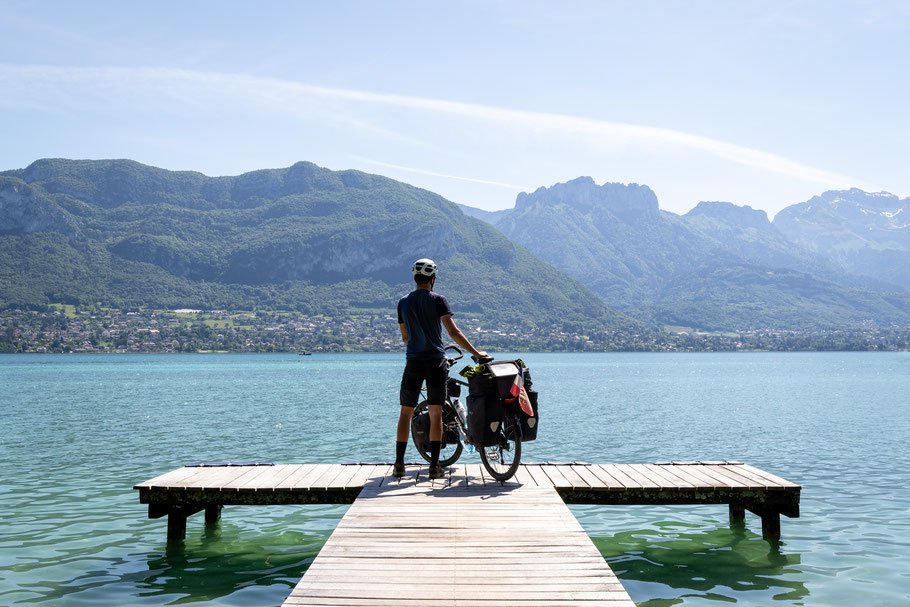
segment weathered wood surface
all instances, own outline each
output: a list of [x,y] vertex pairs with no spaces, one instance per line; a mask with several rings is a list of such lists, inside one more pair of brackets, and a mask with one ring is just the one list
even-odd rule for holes
[[[447,485],[465,487],[554,487],[567,503],[608,504],[638,504],[739,503],[750,509],[767,504],[787,516],[798,516],[800,486],[765,471],[739,463],[591,464],[523,464],[513,479],[502,484],[490,478],[479,464],[456,464],[448,469]],[[399,482],[390,476],[391,465],[381,464],[307,464],[183,467],[136,485],[142,503],[167,505],[250,504],[333,503],[353,503],[366,483]],[[408,465],[408,478],[418,481],[426,479],[427,465]]]
[[446,477],[430,481],[426,464],[408,466],[405,478],[392,477],[390,463],[190,466],[174,470],[134,486],[152,518],[168,515],[168,540],[183,539],[188,516],[204,510],[209,523],[216,521],[222,505],[257,504],[353,503],[283,607],[310,605],[483,606],[550,607],[581,604],[614,607],[634,607],[628,595],[565,504],[729,504],[731,524],[741,525],[745,509],[761,516],[764,537],[776,542],[780,534],[780,515],[799,516],[800,486],[779,477],[739,462],[684,462],[657,464],[528,464],[520,466],[514,478],[503,483],[490,478],[480,464],[458,464],[448,468]]
[[419,475],[388,483],[375,477],[349,509],[308,570],[284,603],[284,607],[307,605],[521,606],[598,605],[614,607],[635,607],[623,587],[552,485],[485,484],[480,471],[469,466],[447,480],[421,480]]
[[[780,514],[799,517],[800,486],[767,472],[739,462],[679,462],[656,464],[522,464],[512,480],[501,483],[490,478],[480,464],[457,464],[448,468],[447,477],[434,483],[453,488],[554,488],[565,503],[588,504],[729,504],[732,522],[739,524],[742,520],[740,513],[748,510],[761,517],[763,534],[768,540],[780,539]],[[427,464],[415,464],[407,466],[407,476],[401,480],[391,477],[391,465],[386,463],[310,464],[189,466],[168,472],[135,486],[142,504],[148,504],[150,518],[169,516],[169,539],[181,539],[185,533],[185,518],[204,509],[213,514],[215,506],[248,504],[255,505],[326,503],[354,503],[365,486],[385,487],[406,482],[427,482]]]

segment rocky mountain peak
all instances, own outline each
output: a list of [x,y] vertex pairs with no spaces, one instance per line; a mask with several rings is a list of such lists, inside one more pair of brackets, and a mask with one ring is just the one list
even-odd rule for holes
[[902,199],[895,195],[887,192],[878,192],[872,193],[855,188],[848,190],[828,191],[805,202],[788,207],[775,216],[774,225],[784,230],[792,230],[793,224],[814,225],[828,229],[840,230],[844,229],[864,232],[870,230],[902,231],[910,233],[910,198]]
[[591,177],[580,177],[573,180],[548,187],[540,187],[532,193],[522,193],[517,197],[515,210],[525,210],[537,205],[549,206],[564,205],[583,213],[606,210],[620,218],[627,219],[641,218],[645,217],[654,219],[659,217],[658,201],[654,192],[647,185],[614,183],[607,182],[599,187]]
[[765,211],[754,209],[749,206],[740,206],[729,202],[709,201],[702,201],[683,217],[690,218],[705,218],[717,220],[741,228],[753,228],[761,230],[766,230],[772,227]]

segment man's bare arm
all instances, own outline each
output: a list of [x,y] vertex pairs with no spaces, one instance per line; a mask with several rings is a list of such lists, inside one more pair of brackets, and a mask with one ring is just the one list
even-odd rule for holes
[[446,315],[441,318],[442,323],[449,335],[456,344],[469,351],[474,356],[480,358],[487,356],[486,352],[480,351],[476,349],[456,325],[451,315]]
[[401,323],[400,322],[399,326],[403,342],[406,344],[408,343],[408,334],[407,329],[405,324]]

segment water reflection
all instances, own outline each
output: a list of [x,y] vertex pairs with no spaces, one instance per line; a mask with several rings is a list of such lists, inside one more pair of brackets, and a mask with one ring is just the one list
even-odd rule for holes
[[612,536],[591,538],[633,598],[653,597],[643,602],[637,602],[637,607],[667,607],[680,604],[688,597],[700,597],[706,600],[735,603],[754,596],[757,605],[769,599],[795,601],[805,598],[810,593],[804,583],[793,578],[803,579],[800,555],[781,552],[782,545],[770,544],[745,528],[729,528],[705,529],[701,525],[664,521],[655,523],[650,529],[619,532]]
[[148,573],[138,580],[138,597],[169,596],[174,598],[166,604],[179,604],[208,601],[236,593],[240,589],[256,585],[271,586],[276,595],[287,595],[311,563],[327,539],[327,534],[287,529],[260,542],[230,541],[237,536],[237,530],[223,524],[208,524],[197,538],[167,543],[162,552],[148,555]]

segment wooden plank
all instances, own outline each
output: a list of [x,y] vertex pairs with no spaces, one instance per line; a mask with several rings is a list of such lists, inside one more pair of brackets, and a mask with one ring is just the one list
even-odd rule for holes
[[292,466],[284,465],[276,465],[274,466],[264,466],[261,474],[250,477],[238,487],[238,491],[259,491],[263,490],[272,491],[275,485],[286,476]]
[[451,477],[451,487],[454,489],[460,489],[467,486],[466,471],[466,464],[462,462],[460,463],[456,462],[452,467]]
[[135,485],[134,489],[164,488],[173,483],[177,483],[197,473],[198,467],[182,467],[155,477],[142,483]]
[[780,477],[765,471],[746,464],[730,465],[723,468],[726,470],[739,474],[750,474],[766,480],[769,488],[775,488],[777,487],[791,489],[798,489],[800,486]]
[[[361,469],[362,465],[340,465],[341,470],[331,483],[328,489],[337,490],[343,490],[349,482]],[[361,482],[359,486],[362,487],[363,483]]]
[[[715,476],[726,479],[732,483],[738,482],[749,488],[753,488],[768,489],[776,487],[776,484],[772,483],[767,479],[753,474],[745,470],[733,471],[734,466],[716,465],[704,465],[706,471]],[[734,467],[739,469],[739,466]]]
[[557,488],[571,488],[572,486],[571,482],[565,478],[562,474],[559,466],[551,465],[539,465],[541,470],[550,480],[553,486]]
[[[625,490],[629,487],[622,480],[611,474],[600,465],[593,465],[588,467],[589,472],[601,480],[608,491],[620,491]],[[626,478],[626,483],[631,483],[638,487],[638,484]]]
[[634,465],[626,464],[606,464],[599,466],[618,480],[620,480],[627,489],[657,489],[661,486],[653,480],[650,476],[638,469]]
[[696,469],[692,473],[713,481],[718,488],[729,488],[738,489],[751,486],[740,479],[736,479],[716,472],[713,466],[698,465],[696,466],[686,466]]
[[233,492],[237,492],[241,486],[242,486],[250,480],[268,471],[269,466],[250,466],[246,471],[230,480],[221,484],[220,491]]
[[467,469],[468,486],[471,487],[481,486],[481,487],[485,486],[486,482],[484,475],[486,473],[481,464],[468,464]]
[[671,472],[664,469],[665,467],[652,464],[634,464],[633,466],[646,472],[657,483],[664,489],[671,490],[681,490],[694,488],[693,484],[678,477]]
[[295,470],[287,477],[276,484],[274,490],[290,490],[299,489],[302,485],[305,489],[307,487],[306,483],[308,479],[314,475],[318,469],[318,464],[305,464]]
[[203,467],[197,468],[200,472],[193,476],[180,483],[189,491],[218,490],[225,484],[232,481],[250,471],[254,467],[248,466],[221,466],[217,467]]
[[596,490],[606,490],[606,483],[592,472],[589,465],[573,465],[572,469],[577,474],[586,482],[591,489]]
[[590,489],[590,484],[578,473],[577,468],[581,468],[583,466],[566,465],[562,465],[558,467],[563,476],[571,483],[573,489]]
[[681,489],[710,489],[712,485],[690,474],[685,471],[686,466],[660,465],[649,465],[662,474],[673,482]]
[[310,483],[310,489],[315,490],[327,490],[332,487],[335,479],[344,472],[345,466],[338,464],[327,464],[322,475],[321,475]]
[[526,470],[536,482],[539,487],[552,487],[554,482],[547,476],[538,464],[534,464],[532,465],[527,465]]
[[528,471],[526,465],[520,465],[516,471],[515,478],[518,483],[523,486],[536,487],[537,483]]
[[365,486],[372,476],[384,473],[385,465],[363,464],[357,466],[351,466],[351,468],[355,468],[356,472],[344,483],[344,490],[351,490]]
[[299,471],[302,467],[302,465],[289,465],[284,468],[283,473],[275,478],[272,485],[268,487],[264,487],[259,490],[263,491],[269,491],[274,492],[281,484],[283,482]]

